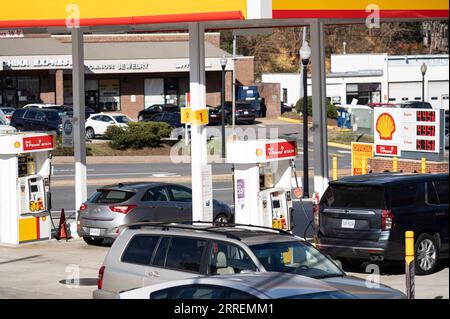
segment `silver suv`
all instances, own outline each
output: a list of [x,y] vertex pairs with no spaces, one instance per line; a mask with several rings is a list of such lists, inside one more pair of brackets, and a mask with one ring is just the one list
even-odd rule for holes
[[136,288],[172,281],[208,275],[225,275],[244,274],[250,272],[278,272],[295,274],[321,280],[339,290],[345,291],[359,298],[403,298],[404,294],[383,285],[376,289],[368,289],[364,280],[347,276],[333,261],[303,240],[285,231],[257,227],[223,224],[204,224],[200,225],[176,224],[160,224],[141,223],[128,226],[123,230],[112,246],[99,272],[98,289],[92,294],[95,299],[117,298],[119,293]]

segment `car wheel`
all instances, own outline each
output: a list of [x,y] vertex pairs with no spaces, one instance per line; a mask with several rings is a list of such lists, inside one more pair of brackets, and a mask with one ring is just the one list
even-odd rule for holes
[[421,234],[417,239],[415,245],[415,270],[416,274],[421,275],[427,275],[433,273],[436,267],[438,258],[438,248],[434,237],[428,234]]
[[95,137],[95,132],[93,128],[89,127],[86,130],[86,138],[89,139],[94,139]]
[[89,245],[99,245],[103,243],[104,239],[104,238],[87,237],[83,237],[83,240]]
[[229,223],[229,217],[227,215],[223,214],[218,214],[214,220],[215,223]]

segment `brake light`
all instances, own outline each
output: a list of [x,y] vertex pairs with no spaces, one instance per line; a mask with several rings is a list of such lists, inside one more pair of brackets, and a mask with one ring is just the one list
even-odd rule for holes
[[393,221],[394,215],[391,210],[382,210],[381,228],[384,232],[386,230],[391,230],[393,227]]
[[119,205],[117,206],[110,206],[110,209],[114,212],[126,214],[130,212],[133,209],[137,207],[137,205]]
[[98,279],[97,283],[98,289],[102,289],[103,281],[105,266],[102,266],[99,270],[98,275]]
[[80,212],[86,210],[87,208],[87,204],[86,203],[82,203],[80,206],[79,210]]

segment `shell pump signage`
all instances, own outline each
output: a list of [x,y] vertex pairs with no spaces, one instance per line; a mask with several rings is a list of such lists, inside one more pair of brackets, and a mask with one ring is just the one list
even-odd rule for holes
[[14,133],[0,134],[0,170],[2,174],[0,181],[0,244],[10,244],[15,245],[51,239],[50,195],[51,158],[50,153],[55,145],[55,138],[53,134],[39,133]]

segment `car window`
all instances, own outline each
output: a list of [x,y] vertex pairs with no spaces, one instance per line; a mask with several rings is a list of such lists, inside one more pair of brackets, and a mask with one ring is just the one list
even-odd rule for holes
[[45,114],[42,112],[37,112],[36,115],[35,119],[41,121],[45,121],[47,119]]
[[125,124],[130,122],[129,118],[125,116],[114,116],[114,118],[117,123],[121,123]]
[[97,121],[101,121],[102,116],[98,116],[100,115],[91,117],[91,119]]
[[448,180],[444,180],[446,181],[436,181],[434,184],[437,191],[440,202],[441,205],[445,204],[449,204],[449,184]]
[[179,202],[192,202],[192,194],[190,190],[182,187],[176,186],[169,186],[169,189],[172,195],[173,200]]
[[214,299],[224,299],[226,295],[227,289],[226,287],[211,285],[206,285],[195,284],[191,285],[188,285],[177,287],[170,288],[154,292],[150,295],[150,299]]
[[55,121],[59,120],[60,116],[60,113],[56,112],[46,112],[45,115],[50,121]]
[[240,248],[238,246],[226,243],[213,241],[210,247],[209,255],[208,270],[207,268],[208,274],[215,275],[235,274],[240,273],[245,270],[250,271],[256,271],[257,269],[253,262],[251,260],[249,256]]
[[201,260],[207,243],[206,240],[199,239],[195,238],[191,238],[173,237],[169,246],[165,266],[169,268],[186,271],[199,273],[200,271]]
[[424,202],[424,198],[420,199],[418,193],[418,184],[407,184],[403,185],[395,186],[390,189],[391,207],[393,208],[413,206],[414,205],[421,202]]
[[168,197],[165,187],[157,187],[149,189],[148,189],[142,199],[142,201],[167,201],[169,200]]
[[90,202],[92,203],[103,204],[114,204],[123,202],[127,201],[132,198],[135,194],[134,192],[115,190],[98,190],[96,194],[90,198]]
[[112,121],[114,122],[114,120],[109,116],[104,115],[102,118],[102,121],[108,123]]
[[228,297],[227,295],[226,299],[258,299],[257,297],[253,295],[246,292],[242,291],[236,289],[228,288]]
[[150,265],[151,258],[158,242],[160,236],[139,235],[135,235],[131,240],[124,252],[122,256],[122,262],[143,265]]
[[287,242],[271,242],[250,246],[250,248],[267,271],[270,271],[296,274],[314,278],[338,277],[345,275],[338,266],[315,248],[307,244],[300,241],[291,241]]
[[33,110],[29,110],[31,111],[27,111],[24,117],[26,119],[35,119],[35,118],[37,114],[37,112]]
[[158,246],[152,265],[157,266],[164,267],[164,266],[166,262],[167,254],[167,250],[171,240],[171,238],[167,237],[163,237],[165,238],[162,238]]
[[427,203],[430,204],[435,205],[439,205],[439,199],[433,182],[428,182],[427,185]]

